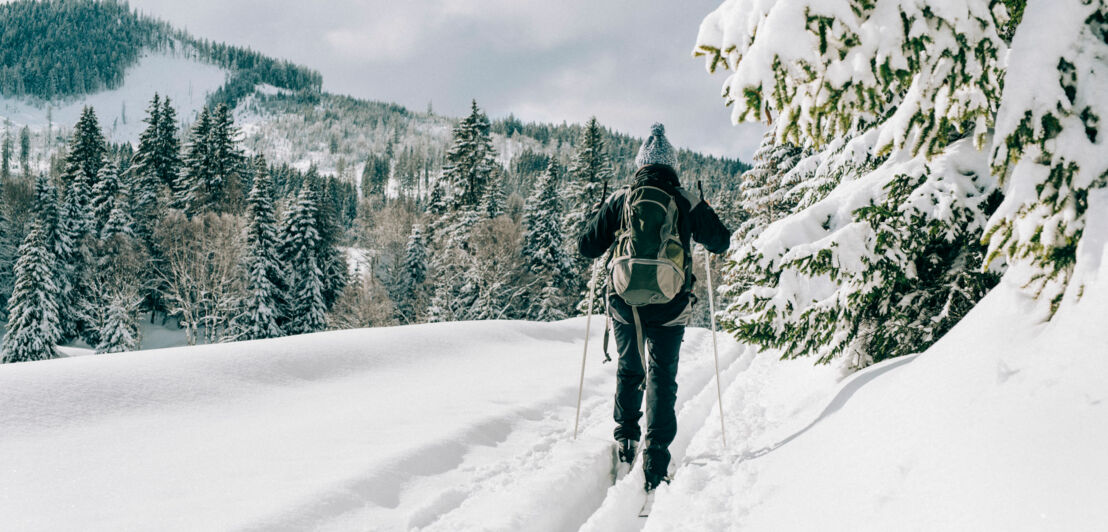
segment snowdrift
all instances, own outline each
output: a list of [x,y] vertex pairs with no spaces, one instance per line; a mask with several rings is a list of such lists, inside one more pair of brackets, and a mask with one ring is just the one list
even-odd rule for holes
[[1003,282],[954,330],[924,354],[895,359],[847,376],[843,368],[759,354],[720,335],[720,362],[729,448],[721,445],[710,335],[700,328],[687,331],[681,357],[672,484],[660,487],[651,518],[639,519],[641,471],[615,480],[610,435],[614,366],[599,364],[600,327],[594,327],[585,381],[581,436],[571,440],[584,319],[554,323],[472,322],[322,333],[281,339],[0,365],[0,530],[133,529],[514,530],[1091,530],[1108,523],[1108,405],[1108,337],[1103,331],[1108,308],[1108,257],[1104,254],[1108,222],[1087,232],[1081,266],[1099,271],[1079,302],[1065,305],[1050,323],[1018,288]]
[[785,364],[766,373],[768,380],[732,386],[725,397],[730,426],[740,428],[735,448],[724,453],[711,430],[697,435],[689,450],[709,457],[683,467],[672,485],[660,492],[647,530],[1095,530],[1108,523],[1108,388],[1108,246],[1108,215],[1102,198],[1093,198],[1090,212],[1097,210],[1080,249],[1079,268],[1096,271],[1078,303],[1065,304],[1048,324],[1042,307],[1006,279],[955,328],[925,353],[889,361],[851,376],[816,400],[784,400],[799,407],[783,420],[764,408],[783,403],[774,380],[782,378]]
[[[402,530],[417,528],[445,530],[565,530],[578,528],[601,503],[611,478],[611,394],[614,389],[614,364],[600,364],[600,327],[594,327],[578,441],[571,440],[585,319],[554,323],[474,322],[332,332],[279,339],[62,359],[0,366],[0,530],[267,529]],[[691,437],[713,404],[701,396],[714,375],[707,332],[687,332],[678,404],[697,403],[683,418]],[[739,347],[724,341],[723,362],[734,363]]]

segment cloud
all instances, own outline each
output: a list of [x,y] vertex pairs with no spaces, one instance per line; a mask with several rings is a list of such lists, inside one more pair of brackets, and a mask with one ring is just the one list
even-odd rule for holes
[[431,100],[437,112],[461,116],[473,97],[495,117],[512,113],[524,120],[578,123],[595,114],[605,125],[638,136],[645,135],[652,121],[664,121],[676,144],[719,155],[749,158],[761,137],[762,126],[733,127],[719,94],[724,78],[708,76],[691,51],[701,19],[719,5],[717,0],[611,0],[599,3],[592,0],[417,0],[336,0],[306,2],[294,0],[189,0],[131,0],[133,6],[207,38],[245,46],[312,67],[324,74],[324,89],[370,99],[395,102],[420,110]]

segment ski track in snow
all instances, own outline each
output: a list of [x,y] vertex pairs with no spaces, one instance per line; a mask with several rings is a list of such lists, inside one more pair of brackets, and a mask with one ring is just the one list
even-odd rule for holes
[[[698,386],[679,388],[678,399],[676,406],[678,418],[678,432],[670,448],[671,456],[670,475],[678,479],[683,473],[683,465],[690,442],[707,426],[718,426],[718,403],[709,332],[702,337],[707,340],[704,347],[709,374]],[[641,530],[650,523],[656,513],[647,518],[639,518],[638,513],[644,500],[642,487],[644,482],[640,461],[631,473],[610,488],[600,508],[587,519],[580,531],[632,531]],[[730,389],[739,374],[747,370],[753,359],[752,353],[722,335],[723,347],[720,356],[720,379]],[[654,507],[655,511],[668,494],[667,486],[664,484],[657,489]],[[679,371],[688,371],[688,367]]]
[[[615,484],[611,409],[614,390],[614,366],[603,373],[586,378],[578,440],[572,438],[576,389],[569,387],[514,412],[474,427],[434,445],[412,450],[389,469],[353,479],[329,497],[296,508],[270,522],[258,523],[252,530],[292,527],[328,530],[424,530],[428,531],[505,530],[551,531],[570,530],[639,530],[648,519],[638,518],[643,478],[639,462],[633,472]],[[715,376],[710,331],[689,328],[682,351],[677,403],[679,431],[671,447],[674,467],[683,460],[686,447],[716,409]],[[726,383],[749,366],[751,356],[743,356],[745,350],[721,334],[720,365]],[[601,353],[594,351],[589,363],[596,364]],[[386,487],[401,485],[399,493]]]
[[[641,464],[616,483],[612,414],[616,364],[600,364],[600,329],[591,334],[578,439],[573,434],[583,319],[547,324],[520,322],[440,324],[379,330],[345,331],[272,340],[40,362],[3,368],[0,402],[10,401],[0,439],[3,455],[28,457],[22,460],[0,459],[14,483],[0,489],[0,529],[53,530],[66,523],[91,523],[91,530],[142,529],[157,521],[166,529],[479,531],[637,530],[654,521],[669,495],[665,485],[659,491],[653,518],[638,518],[642,497]],[[677,396],[678,427],[671,470],[685,463],[692,443],[718,433],[715,374],[710,331],[689,328],[682,347]],[[729,392],[755,359],[751,351],[719,332],[721,377]],[[50,493],[64,502],[62,512],[43,512],[51,504],[35,494]],[[49,400],[31,409],[44,388],[52,391]],[[98,490],[106,482],[119,489]],[[199,511],[180,512],[184,504]]]

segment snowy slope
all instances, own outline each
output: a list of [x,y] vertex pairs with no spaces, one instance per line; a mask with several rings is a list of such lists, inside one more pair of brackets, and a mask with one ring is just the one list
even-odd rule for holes
[[[600,365],[598,326],[588,367],[580,439],[571,440],[584,319],[556,323],[492,322],[442,324],[325,333],[274,340],[53,360],[0,367],[0,467],[0,530],[86,529],[296,529],[311,528],[392,530],[426,526],[430,529],[564,530],[577,528],[601,502],[611,480],[610,415],[614,365]],[[681,415],[690,436],[708,413],[703,391],[713,379],[707,332],[693,329],[686,338],[679,404],[695,404],[696,416]],[[740,350],[725,341],[722,362],[733,368]]]
[[111,141],[136,143],[145,125],[142,121],[146,114],[145,110],[155,92],[170,97],[180,120],[191,123],[206,102],[206,97],[225,83],[227,74],[224,69],[181,54],[162,52],[150,52],[126,71],[123,84],[117,89],[100,92],[49,106],[21,99],[0,97],[0,117],[9,118],[17,130],[27,124],[38,133],[45,130],[52,121],[54,131],[71,129],[77,121],[84,106],[94,107],[102,129]]
[[886,362],[854,375],[820,401],[810,402],[788,418],[773,419],[760,406],[777,402],[764,393],[773,391],[781,368],[771,371],[763,382],[734,383],[726,393],[730,423],[739,429],[737,447],[721,453],[710,425],[693,439],[689,451],[708,457],[684,467],[671,486],[663,487],[647,530],[1103,530],[1108,518],[1108,370],[1108,336],[1105,332],[1108,294],[1108,197],[1092,198],[1090,210],[1100,217],[1086,234],[1080,265],[1099,271],[1078,304],[1063,308],[1049,325],[1018,287],[1006,281],[987,296],[957,327],[925,353]]
[[[1108,387],[1108,336],[1103,333],[1108,307],[1108,216],[1101,215],[1086,233],[1079,266],[1096,271],[1079,304],[1063,307],[1048,326],[1016,287],[1003,282],[950,334],[923,354],[888,361],[847,377],[841,368],[755,353],[721,335],[720,361],[729,448],[722,448],[709,333],[690,328],[683,347],[677,404],[679,431],[673,446],[674,481],[660,488],[651,518],[639,519],[641,471],[614,483],[610,437],[614,366],[599,364],[600,327],[594,327],[586,374],[581,437],[571,440],[584,319],[554,323],[470,322],[322,333],[281,339],[75,358],[0,366],[0,530],[277,529],[372,530],[1096,530],[1108,521]],[[1106,212],[1104,194],[1090,199],[1095,212]]]

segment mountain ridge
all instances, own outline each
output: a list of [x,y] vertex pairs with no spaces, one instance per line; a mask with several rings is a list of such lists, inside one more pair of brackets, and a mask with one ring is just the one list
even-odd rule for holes
[[[178,70],[205,71],[203,64],[223,69],[225,79],[214,87],[210,79],[199,87],[208,106],[223,103],[235,109],[238,123],[246,131],[245,146],[254,153],[276,152],[275,161],[305,169],[312,166],[336,174],[348,173],[355,182],[371,154],[404,154],[417,158],[426,175],[437,169],[450,140],[450,130],[458,118],[412,111],[398,104],[324,92],[320,73],[308,67],[263,55],[257,51],[198,38],[159,19],[143,14],[119,0],[19,0],[0,6],[0,18],[7,22],[0,38],[0,115],[18,125],[48,126],[36,144],[40,170],[45,170],[48,154],[61,148],[72,119],[68,115],[53,117],[52,110],[67,104],[76,108],[112,90],[126,92],[130,74],[154,57],[186,58],[194,64]],[[536,155],[568,164],[583,127],[578,124],[524,123],[511,115],[491,121],[504,168],[511,168]],[[681,167],[697,181],[704,181],[709,195],[738,184],[735,178],[750,166],[739,160],[680,150]],[[121,103],[97,105],[98,112],[113,141],[136,144],[138,127],[115,136],[111,130],[123,123],[138,123],[146,103],[157,92],[167,93],[171,76],[158,76],[158,81],[138,80],[152,86],[142,98],[118,98]],[[606,129],[606,140],[615,175],[626,176],[633,172],[631,160],[641,138]],[[312,136],[283,127],[300,115]],[[34,120],[19,119],[15,107],[40,109]],[[186,126],[195,117],[199,108],[195,103],[179,115]],[[190,81],[187,94],[192,97],[194,88]]]

